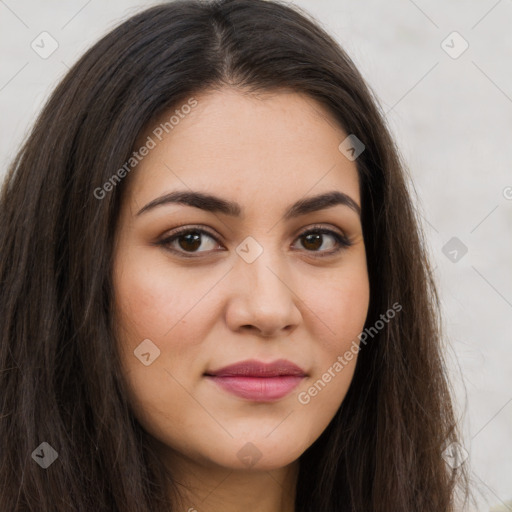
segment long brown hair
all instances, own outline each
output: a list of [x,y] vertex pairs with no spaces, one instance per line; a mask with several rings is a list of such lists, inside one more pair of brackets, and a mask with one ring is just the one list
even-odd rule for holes
[[[467,496],[467,472],[465,465],[453,470],[442,458],[443,449],[459,437],[442,355],[440,308],[420,225],[406,181],[404,165],[374,95],[346,53],[307,13],[278,1],[250,0],[180,0],[150,8],[132,17],[101,39],[75,64],[50,97],[27,140],[12,165],[3,186],[0,210],[0,405],[0,510],[10,511],[90,511],[149,512],[172,510],[165,500],[170,484],[144,430],[132,415],[114,343],[112,271],[113,242],[125,183],[123,179],[99,201],[94,192],[130,159],[136,139],[151,120],[197,93],[228,84],[254,92],[284,88],[307,94],[329,110],[347,134],[355,134],[366,148],[356,161],[361,189],[362,219],[371,293],[366,327],[373,326],[395,302],[403,309],[361,349],[351,386],[338,412],[318,440],[301,457],[295,509],[301,512],[447,512],[453,510],[456,490]],[[44,470],[35,461],[34,450],[49,450],[45,442],[59,454],[57,460]]]

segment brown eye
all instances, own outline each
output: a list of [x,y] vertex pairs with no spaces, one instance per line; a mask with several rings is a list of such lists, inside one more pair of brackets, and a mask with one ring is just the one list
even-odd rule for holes
[[[345,237],[334,231],[323,228],[317,228],[315,229],[309,230],[301,234],[298,239],[301,240],[301,245],[309,252],[320,252],[318,256],[331,255],[336,253],[343,249],[352,245],[352,243]],[[327,235],[333,241],[325,244],[329,247],[321,249],[323,248]]]
[[305,248],[309,250],[316,250],[320,249],[323,244],[324,240],[324,234],[315,233],[311,233],[302,236],[302,243]]
[[[213,251],[221,245],[219,243],[214,235],[203,229],[189,227],[185,227],[177,230],[156,244],[185,257],[190,257],[199,256],[203,253],[208,253]],[[348,238],[334,231],[322,227],[318,227],[304,232],[297,238],[306,252],[313,253],[319,257],[332,255],[352,245]]]
[[177,237],[178,245],[183,249],[187,251],[196,251],[200,247],[202,242],[201,238],[202,234],[195,232],[191,232]]
[[[219,246],[219,244],[214,236],[205,230],[196,228],[184,228],[176,231],[171,235],[158,242],[158,245],[163,246],[172,251],[187,256],[191,256],[205,252],[209,252]],[[205,250],[197,250],[201,248]]]

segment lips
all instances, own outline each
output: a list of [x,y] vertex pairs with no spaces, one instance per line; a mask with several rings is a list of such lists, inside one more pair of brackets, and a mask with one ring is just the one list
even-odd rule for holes
[[254,360],[250,360],[244,361],[227,366],[217,370],[206,372],[206,375],[211,376],[223,377],[232,376],[259,377],[295,376],[304,376],[307,374],[301,368],[288,360],[281,359],[270,363],[264,363]]
[[243,361],[219,369],[205,372],[205,376],[226,391],[248,400],[261,402],[278,400],[289,394],[307,375],[305,371],[290,361],[281,359],[270,363],[264,363],[254,360]]

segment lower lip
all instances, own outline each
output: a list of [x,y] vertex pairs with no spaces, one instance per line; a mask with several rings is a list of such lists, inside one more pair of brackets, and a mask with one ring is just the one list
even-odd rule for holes
[[263,402],[277,400],[287,395],[301,382],[304,377],[298,376],[256,377],[234,376],[219,377],[217,376],[207,376],[209,378],[225,390],[242,398],[254,401],[259,401]]

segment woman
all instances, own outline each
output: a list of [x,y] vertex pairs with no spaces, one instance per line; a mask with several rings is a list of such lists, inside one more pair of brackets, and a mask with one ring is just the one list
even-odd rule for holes
[[155,6],[129,19],[93,46],[68,73],[50,98],[5,180],[0,209],[2,335],[1,340],[0,509],[12,511],[233,511],[452,511],[467,496],[466,465],[457,461],[458,433],[441,353],[438,298],[399,155],[367,85],[347,55],[307,14],[278,2],[258,0],[182,1]]

